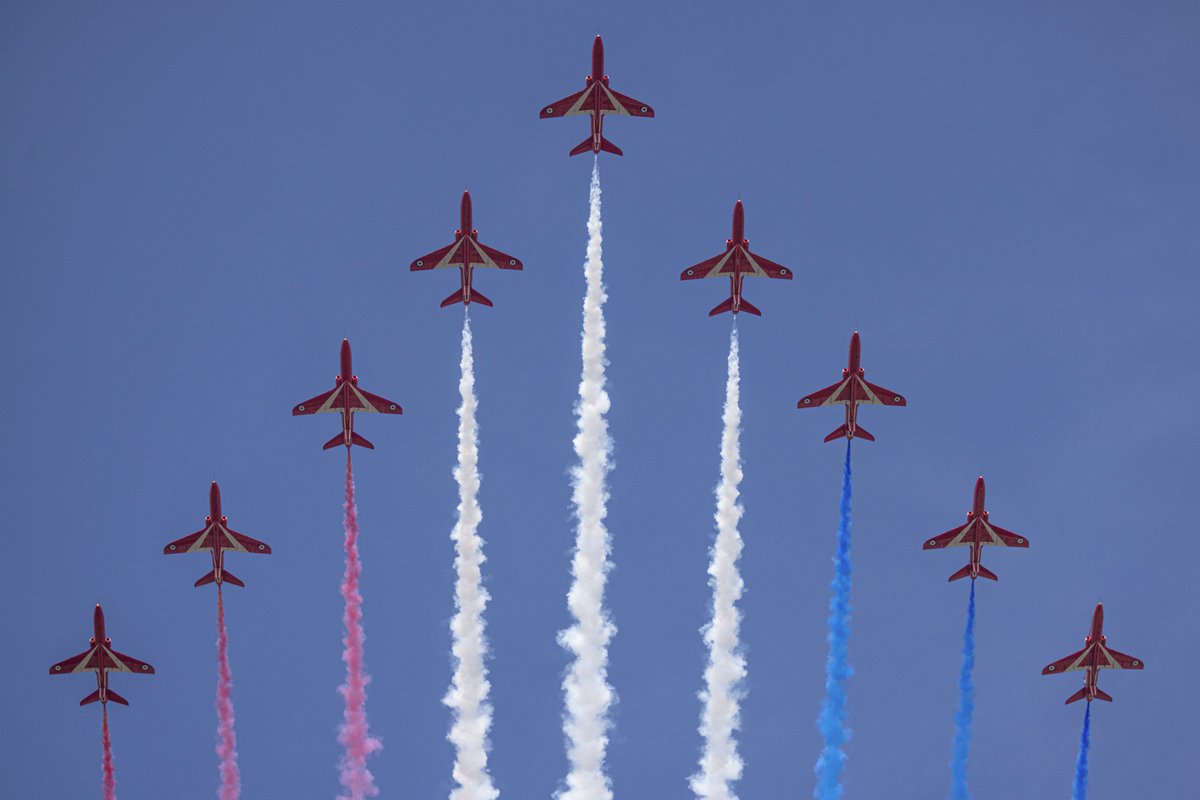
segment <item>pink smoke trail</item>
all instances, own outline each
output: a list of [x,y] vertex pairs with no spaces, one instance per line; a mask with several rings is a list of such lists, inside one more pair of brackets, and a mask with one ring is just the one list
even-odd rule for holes
[[115,773],[107,715],[106,704],[103,708],[102,736],[103,744],[103,784],[104,800],[116,800],[115,789]]
[[234,728],[234,712],[232,698],[232,678],[227,649],[228,643],[221,589],[218,585],[217,621],[218,677],[216,704],[218,715],[218,738],[216,752],[220,760],[221,785],[218,794],[219,800],[237,800],[240,795],[240,774],[237,761],[236,738]]
[[344,518],[346,565],[341,589],[345,605],[343,620],[345,629],[343,658],[347,668],[346,682],[338,688],[345,701],[344,719],[339,731],[338,739],[345,749],[340,765],[340,782],[346,793],[339,796],[339,800],[356,800],[376,796],[379,792],[366,765],[367,757],[383,748],[380,740],[369,734],[365,708],[366,696],[365,688],[370,679],[365,673],[363,652],[365,636],[362,624],[362,597],[359,590],[361,567],[358,552],[358,528],[351,457],[347,447]]

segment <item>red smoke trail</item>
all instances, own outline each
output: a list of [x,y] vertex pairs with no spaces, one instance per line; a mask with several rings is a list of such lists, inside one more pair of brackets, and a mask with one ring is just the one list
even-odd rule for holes
[[116,800],[115,789],[115,774],[107,715],[106,704],[103,708],[102,736],[103,744],[103,784],[104,800]]
[[345,699],[344,721],[340,728],[338,738],[345,750],[340,766],[342,787],[349,793],[338,796],[340,800],[360,800],[377,795],[379,791],[366,764],[366,758],[383,747],[381,742],[369,734],[365,708],[366,694],[365,689],[370,678],[365,674],[363,653],[365,636],[362,625],[362,597],[359,591],[359,580],[361,572],[357,544],[359,533],[357,521],[352,467],[350,453],[347,448],[347,460],[344,507],[344,520],[346,564],[342,590],[345,607],[343,620],[345,629],[343,658],[347,668],[346,682],[338,689]]
[[220,761],[221,784],[218,795],[221,800],[236,800],[240,795],[240,774],[237,762],[236,737],[234,730],[234,715],[232,697],[232,679],[227,650],[227,638],[221,589],[218,587],[217,621],[218,635],[218,680],[216,702],[218,717],[218,740],[216,748]]

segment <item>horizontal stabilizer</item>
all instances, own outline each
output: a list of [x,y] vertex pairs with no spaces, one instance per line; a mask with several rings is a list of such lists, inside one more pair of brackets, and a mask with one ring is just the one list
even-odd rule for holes
[[964,578],[971,577],[971,569],[970,564],[968,564],[950,576],[948,580],[950,582]]
[[472,289],[470,298],[471,302],[479,304],[488,307],[493,307],[492,301],[481,293],[476,290]]
[[732,310],[732,298],[728,298],[719,304],[710,311],[708,316],[713,316]]
[[1103,700],[1103,701],[1112,702],[1112,697],[1102,690],[1101,691],[1097,686],[1094,691],[1094,699]]
[[242,580],[241,580],[227,570],[223,570],[222,582],[231,584],[240,587],[244,587],[245,585]]
[[327,450],[337,446],[345,444],[345,440],[344,433],[339,433],[333,437],[323,445],[323,450]]
[[82,706],[93,703],[99,701],[100,696],[99,689],[90,694],[80,701],[79,705]]
[[618,156],[623,156],[622,150],[605,138],[601,137],[601,150],[611,153]]
[[978,569],[979,577],[985,578],[994,581],[998,581],[998,577],[992,572],[986,568],[979,564]]
[[856,426],[853,438],[857,438],[869,441],[875,441],[875,437],[871,433],[861,426]]
[[113,702],[128,706],[129,702],[124,698],[111,689],[107,689],[107,699]]
[[742,298],[739,305],[739,311],[762,317],[762,312],[748,301]]
[[358,433],[352,431],[351,436],[352,444],[360,446],[369,449],[374,449],[374,445]]
[[464,296],[463,291],[461,288],[441,302],[440,307],[446,307],[458,303],[464,303]]
[[592,139],[590,136],[570,151],[569,155],[572,156],[578,155],[592,150]]
[[215,569],[205,574],[194,583],[194,587],[198,587],[214,583],[216,578]]
[[1086,686],[1078,691],[1067,699],[1064,704],[1070,704],[1077,701],[1084,699],[1086,694]]

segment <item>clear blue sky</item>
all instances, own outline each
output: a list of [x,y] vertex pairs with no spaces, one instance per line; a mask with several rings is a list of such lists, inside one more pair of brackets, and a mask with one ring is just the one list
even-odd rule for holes
[[794,282],[746,281],[746,295],[766,316],[743,319],[745,635],[750,674],[743,718],[744,798],[811,796],[842,446],[821,444],[838,414],[794,410],[797,398],[836,379],[852,329],[860,329],[868,378],[907,394],[908,409],[867,409],[862,418],[879,442],[857,446],[849,797],[936,797],[946,792],[966,585],[945,583],[966,554],[920,551],[923,538],[962,521],[977,473],[986,474],[993,520],[1030,538],[1029,551],[984,554],[1001,582],[980,586],[972,786],[978,797],[1066,795],[1083,708],[1062,706],[1079,679],[1039,676],[1042,665],[1079,647],[1097,598],[1113,645],[1146,660],[1146,672],[1102,676],[1116,703],[1095,709],[1093,797],[1183,797],[1198,784],[1196,524],[1200,166],[1200,12],[1192,2],[1104,2],[973,9],[954,2],[599,4],[395,3],[320,4],[7,3],[0,13],[0,170],[6,546],[2,749],[8,797],[79,797],[99,794],[99,710],[76,708],[90,680],[46,677],[46,667],[85,645],[93,603],[104,603],[115,647],[156,664],[158,676],[113,679],[134,705],[112,710],[120,798],[207,798],[216,792],[214,591],[191,588],[205,559],[162,557],[165,542],[199,528],[216,477],[233,527],[272,544],[274,556],[229,558],[246,585],[226,598],[245,797],[333,797],[340,701],[341,453],[320,452],[337,420],[289,417],[290,406],[332,385],[340,338],[350,336],[362,386],[403,403],[405,416],[362,420],[376,452],[357,452],[372,727],[387,747],[372,765],[385,797],[443,797],[451,785],[447,689],[460,311],[438,309],[455,275],[408,273],[409,260],[450,240],[464,183],[471,188],[481,240],[523,258],[524,273],[480,274],[477,285],[497,306],[475,310],[494,720],[492,772],[505,798],[549,798],[566,770],[560,721],[571,525],[569,487],[590,158],[565,155],[586,133],[586,121],[538,121],[538,108],[581,87],[593,35],[603,32],[613,86],[656,107],[656,120],[611,120],[605,133],[628,154],[602,161],[614,469],[611,680],[620,696],[609,762],[618,797],[685,799],[698,752],[701,670],[728,319],[704,316],[726,291],[719,282],[680,284],[679,269],[719,251],[740,193],[753,249],[795,269]]

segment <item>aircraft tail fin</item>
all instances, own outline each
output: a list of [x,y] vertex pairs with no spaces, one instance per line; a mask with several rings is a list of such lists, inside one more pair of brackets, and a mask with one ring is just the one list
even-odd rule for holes
[[715,307],[709,312],[709,316],[713,316],[732,310],[732,297],[726,299]]
[[1086,686],[1074,694],[1067,699],[1064,704],[1070,704],[1085,698],[1086,692]]
[[762,317],[762,312],[756,307],[744,298],[742,298],[740,302],[739,311]]
[[493,307],[492,301],[481,293],[474,289],[471,290],[471,302],[476,303],[488,307]]
[[971,569],[970,564],[968,564],[950,576],[948,581],[953,582],[953,581],[965,578],[970,577]]
[[352,444],[360,446],[369,449],[374,449],[374,445],[358,433],[352,431],[351,435],[352,439]]
[[223,583],[228,583],[235,586],[244,587],[245,585],[243,581],[227,570],[223,570]]
[[440,307],[444,308],[450,305],[464,302],[464,294],[462,289],[460,288],[441,302]]
[[124,705],[128,706],[129,702],[124,698],[111,689],[107,690],[107,696],[108,700]]
[[979,577],[985,578],[994,581],[998,581],[998,577],[992,572],[985,567],[980,564],[978,568]]
[[1111,702],[1113,698],[1110,695],[1096,687],[1094,693],[1094,698],[1100,700]]
[[849,433],[846,425],[843,425],[833,431],[824,438],[825,442],[833,441],[839,438],[849,437]]
[[200,577],[194,584],[194,587],[198,587],[214,583],[216,578],[215,570],[213,570]]
[[622,150],[612,143],[603,137],[601,137],[601,150],[619,156],[623,156]]
[[323,450],[327,450],[342,444],[344,444],[344,435],[340,433],[333,437],[323,445]]
[[590,136],[570,151],[569,155],[572,156],[578,155],[592,150],[592,139]]
[[93,692],[80,701],[79,705],[82,706],[97,702],[100,698],[99,688]]
[[871,433],[861,426],[856,426],[854,433],[854,438],[859,438],[868,441],[875,441],[875,437]]

